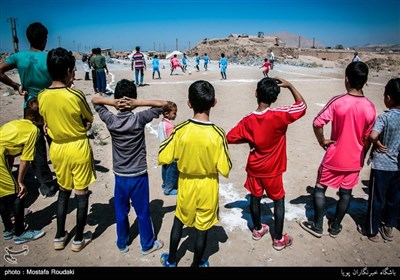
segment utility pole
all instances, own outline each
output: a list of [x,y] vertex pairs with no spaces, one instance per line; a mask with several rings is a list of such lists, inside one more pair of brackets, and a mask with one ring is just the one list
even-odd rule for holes
[[155,42],[153,42],[153,50],[156,51]]
[[178,38],[176,38],[176,50],[178,51],[179,50],[178,47]]
[[299,49],[301,46],[301,36],[299,36],[298,47]]
[[56,37],[58,38],[58,42],[60,48],[61,46],[61,36]]
[[17,36],[16,23],[17,19],[15,18],[10,18],[6,21],[10,22],[11,25],[12,39],[14,51],[16,54],[19,50],[19,46],[18,45],[19,41]]

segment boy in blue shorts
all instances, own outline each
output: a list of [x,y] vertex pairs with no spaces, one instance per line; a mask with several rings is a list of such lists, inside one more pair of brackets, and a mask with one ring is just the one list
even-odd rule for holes
[[183,226],[194,227],[196,234],[192,267],[209,266],[208,260],[202,259],[207,243],[207,235],[210,228],[218,222],[218,209],[219,173],[228,178],[232,165],[224,131],[209,120],[210,110],[216,103],[214,87],[209,82],[200,80],[195,82],[189,87],[188,104],[189,108],[193,109],[194,114],[192,118],[177,125],[170,137],[161,143],[159,151],[158,164],[169,164],[176,160],[179,172],[177,201],[174,221],[170,237],[170,248],[168,253],[163,253],[160,258],[161,264],[165,267],[172,267],[177,266],[177,251],[182,235]]
[[87,131],[93,121],[93,115],[82,91],[70,88],[74,78],[75,59],[71,53],[62,48],[55,48],[48,53],[47,64],[49,73],[52,78],[52,85],[40,92],[38,97],[40,114],[44,117],[45,131],[53,140],[49,153],[59,185],[59,192],[57,204],[57,232],[53,243],[55,251],[64,249],[68,238],[68,232],[64,230],[68,208],[68,202],[73,188],[77,205],[77,214],[75,236],[71,245],[71,251],[80,252],[91,240],[91,236],[83,233],[86,223],[88,210],[89,192],[88,186],[96,179],[92,152],[87,135]]
[[[117,82],[114,95],[114,100],[95,96],[92,101],[101,120],[105,123],[111,135],[112,140],[113,170],[115,177],[115,184],[114,195],[117,230],[117,247],[123,253],[128,252],[129,232],[129,222],[130,200],[136,212],[139,226],[140,242],[142,248],[141,253],[146,255],[163,247],[163,241],[156,240],[150,215],[149,194],[149,181],[147,169],[145,138],[145,126],[160,115],[163,111],[162,106],[166,105],[168,101],[154,100],[138,100],[136,87],[134,83],[126,79]],[[104,105],[110,105],[119,108],[119,112],[115,114],[109,111]],[[131,111],[138,106],[152,106],[152,108],[138,112]]]
[[219,66],[222,79],[222,80],[226,80],[227,79],[226,74],[226,73],[228,62],[227,58],[226,58],[224,53],[221,53],[221,57],[219,62]]
[[158,79],[161,79],[159,67],[159,62],[158,55],[155,55],[152,61],[153,70],[152,77],[154,80],[155,73],[158,73]]

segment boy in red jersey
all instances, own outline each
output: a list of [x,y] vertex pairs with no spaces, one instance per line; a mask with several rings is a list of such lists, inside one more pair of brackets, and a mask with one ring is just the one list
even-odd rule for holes
[[[261,215],[260,203],[264,190],[269,198],[274,201],[274,211],[275,233],[273,240],[273,248],[277,250],[281,250],[291,245],[293,241],[292,237],[283,233],[284,215],[285,211],[284,206],[285,191],[283,187],[282,173],[286,171],[287,160],[286,151],[286,133],[288,125],[302,117],[306,112],[306,103],[302,96],[291,83],[281,78],[276,79],[266,77],[258,82],[255,96],[257,97],[258,108],[253,112],[247,115],[233,128],[228,132],[227,137],[228,143],[235,144],[247,143],[251,146],[246,168],[247,178],[244,186],[251,193],[250,204],[250,210],[254,228],[252,234],[253,240],[258,240],[269,231],[268,225],[262,224],[260,219]],[[280,87],[288,88],[292,94],[295,101],[294,105],[274,108],[270,108],[271,104],[275,102],[280,92]]]

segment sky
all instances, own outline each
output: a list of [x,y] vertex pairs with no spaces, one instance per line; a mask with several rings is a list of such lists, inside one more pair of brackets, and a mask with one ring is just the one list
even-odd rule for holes
[[368,44],[400,44],[400,0],[338,0],[334,1],[322,0],[210,0],[176,1],[160,0],[98,0],[94,1],[84,0],[0,0],[0,53],[13,51],[11,27],[10,19],[16,18],[16,28],[20,50],[29,49],[29,44],[25,35],[26,27],[33,22],[42,22],[49,32],[46,50],[60,46],[73,51],[88,52],[95,47],[129,51],[138,46],[143,50],[170,51],[175,50],[177,45],[179,50],[186,50],[207,38],[225,38],[232,34],[240,34],[257,35],[259,31],[267,35],[271,33],[284,32],[296,34],[332,47],[340,44],[346,47],[360,46]]

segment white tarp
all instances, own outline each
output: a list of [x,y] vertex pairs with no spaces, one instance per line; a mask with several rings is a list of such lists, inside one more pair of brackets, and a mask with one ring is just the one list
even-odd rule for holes
[[178,59],[181,59],[183,57],[183,53],[179,51],[174,51],[172,52],[166,56],[166,59],[170,59],[172,57],[176,54]]

